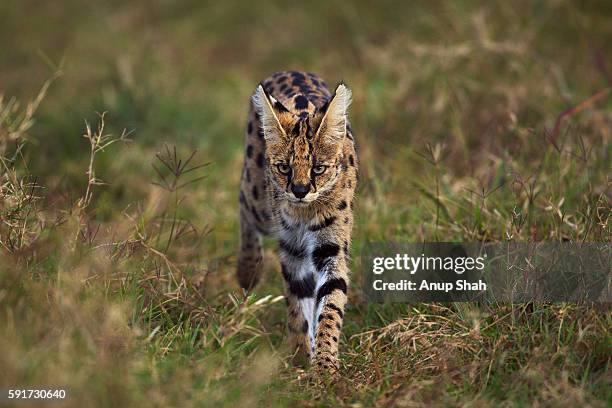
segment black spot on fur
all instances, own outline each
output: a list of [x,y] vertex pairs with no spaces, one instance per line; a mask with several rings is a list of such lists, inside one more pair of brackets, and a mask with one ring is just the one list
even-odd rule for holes
[[289,86],[285,83],[281,85],[279,89],[280,92],[284,92],[288,87]]
[[354,159],[353,155],[349,155],[349,164],[352,166],[354,166]]
[[315,280],[313,274],[303,279],[293,280],[288,280],[289,291],[299,299],[313,297],[314,293],[315,285]]
[[246,150],[246,154],[248,158],[251,158],[253,154],[253,147],[252,145],[248,145]]
[[283,93],[287,96],[291,96],[293,93],[293,89],[291,88],[287,88]]
[[257,157],[256,162],[258,167],[263,168],[265,160],[264,157],[265,156],[261,153],[259,153]]
[[262,139],[264,138],[264,132],[262,128],[260,126],[258,129],[258,137]]
[[250,134],[252,133],[253,129],[253,125],[251,121],[249,121],[247,127],[247,133]]
[[315,225],[310,226],[309,229],[311,231],[316,231],[330,226],[335,222],[336,218],[335,216],[330,216],[332,217],[326,218],[321,222]]
[[337,343],[338,342],[338,338],[336,336],[332,336],[332,338],[333,342]]
[[344,224],[348,224],[349,222],[349,217],[345,217],[344,222]]
[[337,209],[339,210],[343,210],[347,208],[347,202],[344,200],[343,200],[337,205]]
[[277,84],[280,84],[286,81],[287,79],[288,78],[284,75],[280,75],[282,76],[278,77],[277,82],[276,80]]
[[307,333],[308,331],[308,323],[306,320],[303,322],[302,329],[302,333]]
[[333,257],[337,255],[340,249],[338,245],[334,243],[325,243],[316,248],[315,249],[312,254],[314,264],[318,271],[321,271],[331,257]]
[[305,109],[308,107],[308,102],[307,98],[302,95],[298,95],[295,99],[295,108],[300,110]]
[[327,307],[337,312],[340,318],[342,319],[343,317],[343,312],[339,307],[332,303],[330,303],[326,304]]
[[282,250],[288,254],[296,258],[302,258],[306,255],[306,251],[305,248],[301,247],[294,247],[285,241],[283,240],[279,240],[279,245]]
[[246,178],[247,182],[249,182],[250,184],[251,180],[250,170],[247,167],[246,172]]
[[[316,304],[318,305],[322,298],[330,294],[335,290],[341,290],[345,295],[347,292],[347,286],[346,281],[342,278],[335,278],[326,282],[321,286],[317,292],[316,299]],[[336,323],[338,327],[340,323]]]
[[258,200],[259,198],[259,194],[258,189],[256,185],[254,185],[252,189],[252,195],[255,200]]

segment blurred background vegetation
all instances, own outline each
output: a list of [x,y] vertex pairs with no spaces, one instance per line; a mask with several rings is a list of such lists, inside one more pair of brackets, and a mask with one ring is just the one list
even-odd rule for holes
[[[69,404],[126,405],[294,404],[433,405],[604,405],[611,400],[609,311],[572,305],[367,305],[360,293],[360,250],[366,240],[517,241],[610,241],[610,135],[612,127],[612,3],[604,1],[469,2],[319,1],[307,2],[102,1],[89,4],[74,0],[50,2],[8,0],[0,3],[0,143],[2,158],[0,208],[0,346],[0,387],[45,385],[69,388]],[[232,279],[237,241],[237,190],[243,152],[243,136],[248,100],[257,83],[275,70],[298,69],[319,73],[331,85],[343,79],[353,89],[352,122],[358,140],[362,171],[357,201],[352,284],[346,329],[341,343],[343,378],[323,385],[309,385],[302,372],[290,366],[284,343],[282,285],[272,242],[267,246],[265,282],[247,299]],[[130,138],[96,150],[125,133]],[[96,140],[103,111],[105,128]],[[97,154],[88,175],[92,148]]]

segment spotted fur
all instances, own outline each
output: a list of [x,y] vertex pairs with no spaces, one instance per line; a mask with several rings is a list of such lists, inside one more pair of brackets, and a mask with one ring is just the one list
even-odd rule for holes
[[357,159],[353,134],[346,115],[352,92],[343,84],[338,85],[332,95],[323,80],[314,74],[293,71],[277,72],[262,82],[253,96],[250,106],[245,139],[245,157],[240,190],[240,209],[241,243],[238,257],[237,276],[242,287],[250,289],[259,281],[262,271],[262,235],[267,234],[277,238],[288,307],[288,326],[292,343],[301,354],[309,356],[313,365],[323,370],[336,370],[338,366],[338,346],[349,284],[348,264],[353,218],[352,207],[354,192],[357,182]]

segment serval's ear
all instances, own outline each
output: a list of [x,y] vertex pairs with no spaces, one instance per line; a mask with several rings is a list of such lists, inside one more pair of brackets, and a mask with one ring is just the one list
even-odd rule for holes
[[338,142],[345,136],[347,124],[347,114],[348,108],[351,102],[351,90],[342,83],[340,83],[337,87],[334,93],[326,108],[325,113],[318,130],[317,131],[317,138],[320,140],[325,140],[331,142]]
[[288,111],[284,106],[265,91],[262,85],[259,85],[253,97],[253,103],[257,112],[260,116],[264,134],[265,141],[272,141],[287,137],[279,120],[279,115]]

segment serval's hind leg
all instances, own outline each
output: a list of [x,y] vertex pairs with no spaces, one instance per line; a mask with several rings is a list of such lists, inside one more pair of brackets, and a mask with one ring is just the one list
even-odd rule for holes
[[241,233],[240,236],[240,246],[238,255],[237,270],[236,272],[238,281],[242,288],[249,290],[253,288],[259,281],[261,277],[263,269],[263,255],[262,240],[260,232],[251,224],[245,215],[243,209],[241,209],[240,220]]

